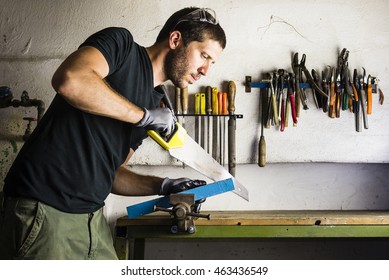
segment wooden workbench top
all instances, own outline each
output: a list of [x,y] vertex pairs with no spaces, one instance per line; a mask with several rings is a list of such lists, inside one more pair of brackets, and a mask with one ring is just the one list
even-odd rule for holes
[[[210,214],[210,220],[200,218],[196,220],[196,225],[223,226],[231,226],[235,225],[240,226],[275,225],[389,225],[389,211],[322,211],[310,210],[292,211],[285,210],[281,211],[202,211],[201,214]],[[116,226],[118,227],[138,225],[169,225],[171,222],[169,214],[160,211],[134,219],[130,219],[126,217],[118,218]]]

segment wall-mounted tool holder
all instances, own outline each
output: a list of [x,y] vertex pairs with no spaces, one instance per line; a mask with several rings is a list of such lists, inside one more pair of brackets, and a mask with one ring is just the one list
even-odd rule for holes
[[[243,114],[235,114],[235,105],[236,87],[234,81],[229,81],[227,91],[222,91],[215,87],[207,86],[204,93],[197,93],[189,95],[187,88],[183,89],[175,88],[175,112],[182,126],[186,128],[186,117],[194,118],[195,126],[194,139],[199,144],[218,162],[224,166],[226,162],[225,155],[228,150],[228,170],[231,175],[235,176],[236,162],[236,120],[243,118]],[[188,110],[189,98],[194,98],[193,102],[194,106],[193,110]],[[226,140],[226,130],[228,133],[228,143]],[[228,118],[228,126],[226,120]],[[190,111],[195,113],[188,113]]]
[[[373,100],[373,93],[379,93],[379,103],[383,105],[384,95],[378,84],[379,80],[371,75],[367,75],[365,70],[358,72],[355,68],[352,77],[348,67],[348,56],[349,52],[344,48],[340,53],[338,57],[338,62],[336,67],[327,66],[320,76],[315,70],[309,71],[305,65],[306,57],[304,53],[300,62],[298,59],[298,53],[294,54],[292,62],[292,72],[290,73],[283,69],[279,69],[273,72],[267,73],[265,78],[259,82],[253,82],[251,76],[246,76],[245,81],[245,92],[251,92],[252,88],[256,88],[260,89],[261,111],[262,116],[261,121],[261,135],[258,146],[258,163],[261,167],[265,166],[266,160],[266,146],[265,139],[263,135],[263,128],[269,128],[271,124],[283,132],[288,125],[289,116],[292,115],[293,126],[297,126],[298,119],[301,105],[304,110],[308,110],[310,105],[308,103],[308,93],[314,101],[316,108],[321,109],[331,118],[340,118],[341,111],[349,111],[355,115],[355,128],[358,133],[362,130],[362,119],[364,128],[368,130],[368,115],[372,114]],[[304,82],[303,75],[306,77]]]
[[[236,119],[243,119],[243,114],[222,115],[224,114],[211,115],[193,114],[189,113],[187,114],[176,114],[181,124],[183,123],[181,119],[188,117],[190,120],[195,122],[194,127],[195,128],[194,135],[194,140],[218,162],[224,166],[228,160],[228,170],[231,175],[235,176],[236,172],[236,148],[234,148],[236,141],[235,130],[236,132]],[[188,119],[183,122],[188,124]],[[224,157],[227,152],[228,158]],[[225,134],[227,134],[227,138],[226,140]]]
[[[280,75],[272,75],[272,79],[265,79],[258,82],[252,82],[251,76],[246,76],[245,81],[245,88],[246,92],[251,92],[252,88],[256,88],[260,89],[260,93],[267,96],[262,102],[268,103],[261,109],[265,110],[265,127],[269,129],[269,119],[274,124],[278,125],[276,121],[280,121],[280,131],[287,127],[289,114],[292,113],[293,122],[293,126],[297,126],[297,119],[300,115],[300,105],[303,105],[303,110],[308,110],[308,94],[310,93],[317,109],[321,109],[331,118],[340,118],[341,111],[349,111],[355,114],[355,128],[359,133],[361,130],[362,119],[364,128],[368,130],[368,115],[372,114],[373,100],[373,94],[379,94],[379,104],[383,105],[384,95],[378,84],[378,79],[370,75],[366,76],[365,70],[363,70],[363,75],[358,75],[355,69],[354,74],[353,82],[342,82],[343,78],[333,69],[326,72],[322,74],[327,76],[321,80],[315,78],[315,86],[307,82],[297,82],[295,74],[287,73],[289,82],[279,81]],[[276,76],[278,81],[271,80]],[[322,93],[315,89],[319,87]],[[278,116],[273,116],[275,111]],[[314,75],[314,70],[311,71]],[[283,111],[285,115],[282,115]]]

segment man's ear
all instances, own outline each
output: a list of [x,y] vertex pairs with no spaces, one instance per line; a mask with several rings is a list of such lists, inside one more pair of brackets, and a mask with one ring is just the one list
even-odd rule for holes
[[181,43],[182,37],[180,32],[178,31],[174,31],[170,34],[169,39],[169,45],[171,49],[176,49],[179,45]]

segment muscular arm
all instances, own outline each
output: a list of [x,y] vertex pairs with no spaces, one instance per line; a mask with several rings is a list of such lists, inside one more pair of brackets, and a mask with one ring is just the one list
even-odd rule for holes
[[89,46],[84,46],[79,49],[69,56],[60,66],[55,73],[52,79],[52,85],[56,92],[61,95],[74,107],[93,114],[105,116],[131,123],[136,123],[140,121],[144,114],[143,110],[127,100],[110,88],[103,79],[109,74],[109,67],[107,61],[100,51],[93,47]]
[[131,150],[127,159],[123,165],[119,167],[116,173],[114,182],[113,184],[112,193],[119,195],[128,196],[139,196],[154,195],[159,194],[163,178],[152,176],[141,175],[128,170],[125,166],[128,161],[134,152],[135,151]]

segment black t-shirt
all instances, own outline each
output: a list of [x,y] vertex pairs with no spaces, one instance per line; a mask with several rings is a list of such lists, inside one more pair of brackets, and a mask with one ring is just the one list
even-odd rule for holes
[[[106,198],[111,191],[115,173],[117,169],[125,160],[131,148],[136,150],[141,142],[146,136],[146,131],[142,128],[136,128],[132,124],[105,117],[87,113],[73,107],[57,94],[54,98],[50,106],[28,140],[22,148],[5,179],[4,192],[6,196],[18,196],[35,198],[63,211],[73,213],[84,213],[93,212],[102,207]],[[135,43],[129,31],[123,28],[117,28],[111,27],[98,32],[87,39],[81,46],[92,46],[98,49],[105,57],[109,65],[109,74],[105,79],[109,86],[133,103],[141,107],[152,108],[158,108],[162,95],[153,89],[153,75],[151,62],[144,47]]]

